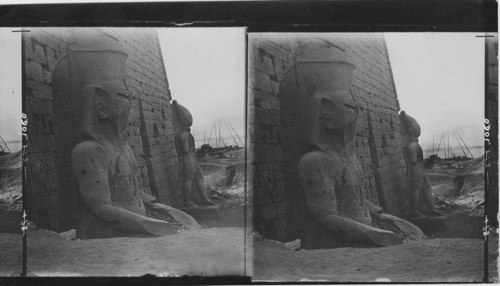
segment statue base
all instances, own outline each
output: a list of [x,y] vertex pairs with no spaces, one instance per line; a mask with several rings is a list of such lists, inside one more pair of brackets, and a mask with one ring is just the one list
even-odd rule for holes
[[446,224],[446,216],[426,216],[428,217],[416,218],[409,218],[408,221],[420,228],[425,235],[429,235],[441,233],[446,233],[447,229]]
[[220,206],[216,205],[198,205],[197,207],[193,207],[181,208],[181,210],[195,218],[197,222],[202,222],[215,221],[219,219]]

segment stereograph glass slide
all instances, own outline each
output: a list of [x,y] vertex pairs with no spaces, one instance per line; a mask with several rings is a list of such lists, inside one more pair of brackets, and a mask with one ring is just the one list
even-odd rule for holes
[[499,181],[495,176],[485,183],[485,154],[497,146],[496,125],[489,125],[488,116],[496,113],[498,90],[497,33],[351,33],[329,32],[263,33],[248,31],[245,27],[151,28],[114,27],[59,28],[38,27],[17,29],[0,28],[2,59],[0,70],[0,243],[0,276],[154,277],[247,277],[256,282],[485,282],[485,253],[489,254],[487,280],[497,281],[498,234],[484,219],[496,220],[498,197],[485,198],[485,187]]

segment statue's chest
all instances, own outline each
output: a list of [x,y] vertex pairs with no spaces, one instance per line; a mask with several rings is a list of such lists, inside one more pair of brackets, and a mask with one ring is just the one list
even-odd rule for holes
[[194,151],[195,149],[195,141],[193,135],[190,133],[189,132],[188,139],[189,149],[190,151]]
[[339,214],[363,223],[369,221],[369,215],[366,206],[363,187],[361,183],[364,178],[361,167],[357,164],[356,160],[341,160],[337,158],[331,161],[331,169],[333,173],[335,188],[335,194],[337,202],[337,210]]
[[117,205],[135,212],[140,212],[142,208],[139,191],[137,176],[138,175],[134,157],[127,149],[117,155],[108,167],[108,175],[111,194],[111,199],[114,205]]
[[423,162],[423,151],[420,145],[417,145],[417,161],[419,162]]
[[359,187],[360,173],[359,166],[352,160],[343,160],[339,157],[333,156],[327,159],[326,169],[330,175],[330,180],[335,184],[336,190],[357,190]]

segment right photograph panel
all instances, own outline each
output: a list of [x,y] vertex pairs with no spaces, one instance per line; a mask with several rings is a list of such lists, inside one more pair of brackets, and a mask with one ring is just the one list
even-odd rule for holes
[[[386,282],[478,282],[483,279],[484,155],[485,38],[472,33],[250,33],[248,37],[248,183],[251,199],[254,236],[253,280],[279,281]],[[498,253],[495,246],[490,256],[497,257]],[[497,234],[491,243],[498,245]]]

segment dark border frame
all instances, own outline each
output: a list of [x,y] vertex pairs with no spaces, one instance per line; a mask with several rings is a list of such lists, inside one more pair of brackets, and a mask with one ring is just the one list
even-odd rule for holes
[[[246,27],[248,32],[410,32],[498,32],[498,3],[493,0],[368,0],[299,1],[259,1],[239,2],[233,1],[213,2],[119,3],[93,4],[49,4],[27,5],[0,5],[0,27],[75,27],[80,26],[141,27]],[[1,279],[2,285],[17,284],[54,284],[80,283],[105,284],[114,283],[126,285],[133,284],[163,284],[167,282],[189,284],[243,284],[250,283],[249,277],[240,278],[232,277],[204,278],[200,277],[170,278],[174,280],[159,280],[147,277],[128,279],[117,278],[110,280],[104,277],[72,280],[68,278],[50,278]],[[26,274],[26,250],[24,246],[22,273]],[[23,179],[23,205],[26,199]],[[26,235],[23,235],[23,245],[26,246]],[[22,109],[25,113],[25,102],[23,97]],[[26,171],[23,162],[23,177]],[[26,143],[23,136],[23,150]]]
[[303,1],[259,1],[190,2],[78,4],[0,5],[0,26],[12,27],[59,26],[105,26],[118,27],[122,26],[139,27],[175,27],[181,24],[185,27],[198,26],[248,26],[248,32],[263,32],[267,31],[280,32],[308,31],[323,32],[330,31],[343,32],[419,32],[429,31],[468,32],[496,32],[498,28],[497,3],[492,0],[364,0]]

